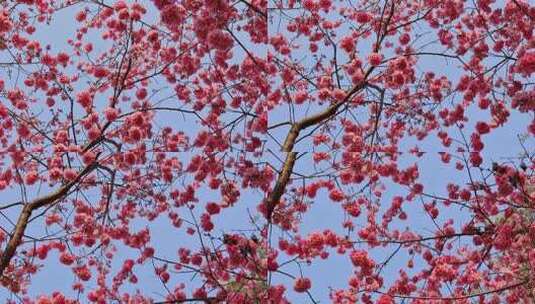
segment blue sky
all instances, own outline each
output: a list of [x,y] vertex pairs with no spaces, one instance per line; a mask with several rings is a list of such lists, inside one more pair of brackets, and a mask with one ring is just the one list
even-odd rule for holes
[[[406,140],[400,145],[404,154],[400,159],[400,167],[404,168],[417,161],[420,169],[420,180],[428,193],[443,194],[447,191],[445,186],[448,182],[467,183],[466,173],[459,176],[459,171],[454,169],[454,162],[447,166],[440,163],[438,153],[445,150],[435,137],[430,137],[422,142],[418,142],[412,138]],[[320,303],[329,303],[328,292],[329,288],[347,288],[347,280],[352,270],[347,257],[331,252],[331,257],[325,261],[316,260],[311,266],[302,266],[301,270],[294,264],[290,264],[283,270],[296,275],[302,270],[304,275],[312,279],[313,285],[311,293]],[[489,167],[492,161],[503,161],[508,157],[515,157],[521,149],[516,134],[525,133],[525,129],[531,118],[513,111],[508,124],[483,138],[486,145],[484,152],[485,167]],[[132,221],[131,226],[140,229],[148,227],[152,233],[151,242],[156,248],[158,256],[171,259],[176,256],[176,250],[180,247],[199,248],[198,239],[186,235],[184,230],[169,229],[169,221],[164,215],[152,222],[142,220]],[[304,215],[300,228],[301,234],[329,229],[342,233],[341,221],[344,217],[342,209],[330,202],[326,192],[322,190],[315,199],[310,211]],[[74,276],[68,268],[59,264],[54,250],[46,261],[46,265],[33,279],[29,291],[29,295],[49,294],[53,291],[57,290],[69,293]],[[216,230],[220,232],[232,230],[250,234],[251,223],[243,218],[249,209],[254,215],[256,206],[261,199],[263,194],[257,191],[248,189],[243,191],[240,200],[235,208],[226,209],[216,221]],[[52,50],[61,50],[67,47],[66,41],[74,32],[72,17],[77,8],[61,10],[49,26],[39,27],[36,36],[51,43]],[[135,272],[142,284],[138,286],[145,295],[152,295],[156,299],[163,298],[166,292],[154,275],[153,265],[149,262],[137,267]],[[420,202],[416,200],[408,205],[406,211],[409,215],[409,220],[405,222],[395,221],[393,225],[402,229],[407,225],[424,235],[429,235],[433,232],[429,229],[431,222],[420,206]],[[459,63],[435,58],[424,57],[418,62],[421,72],[430,70],[446,76],[455,83]],[[176,114],[167,113],[158,115],[157,124],[170,126],[193,136],[198,130],[196,118],[187,115],[178,119]],[[296,294],[291,291],[293,281],[281,275],[273,275],[273,283],[284,283],[290,291],[289,298],[296,303],[309,303],[306,296]],[[402,251],[384,270],[384,278],[394,277],[398,269],[404,267],[407,255]],[[476,121],[489,119],[488,113],[479,110],[473,105],[466,114],[470,119],[465,132],[469,135]],[[467,214],[455,207],[444,209],[438,220],[439,224],[454,216],[460,225]],[[389,203],[393,196],[406,194],[406,190],[394,184],[387,184],[387,190],[381,201]],[[289,116],[287,107],[279,107],[270,114],[270,124],[286,120]],[[311,161],[309,154],[298,160],[295,169],[301,173],[313,173],[314,169],[309,165]],[[390,255],[393,248],[376,248],[371,254],[378,262]],[[218,191],[205,190],[199,194],[199,199],[203,202],[218,200]],[[1,192],[7,203],[18,200],[19,193],[16,188]],[[118,250],[124,258],[136,258],[138,253],[132,249],[118,244]],[[174,277],[169,285],[179,281],[188,282],[198,282],[199,278],[187,274]],[[417,159],[407,153],[416,143],[422,151],[428,152],[422,157]],[[42,226],[36,223],[28,228],[28,234],[40,235]],[[272,133],[279,140],[284,139],[287,129],[281,128]],[[307,151],[310,142],[304,141],[295,147],[297,151]],[[95,49],[105,49],[106,44],[95,35]],[[264,160],[271,162],[275,167],[280,167],[274,156],[266,154]],[[280,230],[274,228],[273,240],[276,244],[278,237],[285,237]],[[188,153],[181,153],[180,158],[185,165],[192,155]],[[304,57],[312,62],[306,51],[301,50],[296,53],[296,57]],[[11,219],[17,218],[18,210],[11,210],[5,213]],[[242,58],[246,55],[237,47],[235,51],[236,59]],[[255,50],[259,56],[265,55],[268,48],[261,49],[256,46]],[[4,290],[0,290],[0,299],[13,298]],[[297,107],[298,118],[307,114],[306,109]],[[308,114],[320,110],[322,106],[315,105],[308,109]],[[363,44],[361,51],[364,55],[369,51],[369,45]],[[460,140],[461,134],[452,129],[452,137]],[[167,91],[156,94],[155,99],[168,96]],[[277,151],[277,146],[271,142],[267,147]],[[356,221],[357,225],[364,225],[365,217]],[[152,11],[146,18],[156,20],[156,17]],[[193,212],[199,215],[202,210],[201,205]],[[463,96],[455,96],[451,102],[457,102]],[[0,223],[4,227],[9,227],[3,218]],[[285,156],[282,152],[274,152],[280,157]],[[325,49],[324,54],[331,55],[330,50]],[[532,147],[534,143],[532,139],[527,144]],[[154,89],[164,85],[161,81]],[[277,29],[270,27],[270,34]],[[115,271],[120,265],[114,265]]]

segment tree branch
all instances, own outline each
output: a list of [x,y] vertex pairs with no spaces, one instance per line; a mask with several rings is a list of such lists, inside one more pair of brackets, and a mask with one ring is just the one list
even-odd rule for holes
[[98,166],[97,162],[93,162],[92,164],[86,167],[77,175],[75,179],[64,185],[53,193],[37,199],[24,206],[18,219],[13,233],[12,233],[8,243],[2,253],[0,260],[0,276],[3,276],[5,270],[9,265],[23,236],[32,212],[44,206],[50,205],[55,203],[62,199],[75,185],[79,183],[81,179],[93,171]]

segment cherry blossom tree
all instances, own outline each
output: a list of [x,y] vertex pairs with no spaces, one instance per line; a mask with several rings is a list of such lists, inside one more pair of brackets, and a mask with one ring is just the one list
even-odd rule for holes
[[[535,50],[535,6],[524,0],[273,0],[0,0],[0,282],[6,303],[466,303],[532,303],[535,299]],[[329,274],[317,269],[328,264]]]

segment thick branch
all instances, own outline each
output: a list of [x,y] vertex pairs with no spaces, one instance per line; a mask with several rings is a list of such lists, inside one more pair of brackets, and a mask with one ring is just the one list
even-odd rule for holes
[[281,197],[285,191],[286,186],[288,182],[294,166],[297,154],[297,152],[288,152],[281,172],[273,189],[270,193],[267,200],[266,204],[267,208],[267,213],[266,215],[269,221],[271,221],[272,214],[275,207],[279,202]]
[[[297,155],[297,152],[292,152],[297,139],[301,131],[329,119],[335,115],[340,107],[351,99],[355,93],[359,91],[365,87],[366,83],[365,80],[351,89],[346,95],[344,99],[330,106],[325,110],[314,115],[303,119],[293,124],[288,133],[282,148],[282,152],[287,152],[287,156],[273,189],[268,196],[266,203],[267,210],[266,215],[268,222],[271,222],[272,213],[284,193],[293,170]],[[370,68],[366,74],[367,77],[372,72],[373,68]]]
[[92,171],[97,167],[97,163],[95,162],[88,166],[81,171],[74,180],[71,181],[52,193],[43,197],[39,198],[24,206],[16,224],[14,231],[11,236],[7,245],[2,253],[0,260],[0,276],[3,276],[5,269],[7,268],[15,254],[16,250],[20,243],[23,236],[32,212],[42,207],[56,203],[66,195],[75,185],[79,183],[81,179]]

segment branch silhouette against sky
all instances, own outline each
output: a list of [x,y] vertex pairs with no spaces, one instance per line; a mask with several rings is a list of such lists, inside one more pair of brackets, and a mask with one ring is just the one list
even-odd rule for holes
[[0,301],[7,303],[241,303],[533,303],[535,299],[535,77],[535,6],[527,0],[235,0],[0,0]]

